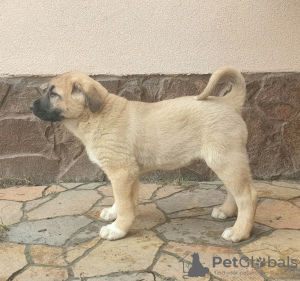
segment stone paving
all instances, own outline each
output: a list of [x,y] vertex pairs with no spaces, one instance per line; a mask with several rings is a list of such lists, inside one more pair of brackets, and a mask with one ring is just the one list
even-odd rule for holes
[[[236,219],[216,220],[210,216],[213,207],[221,204],[227,195],[220,181],[208,182],[183,182],[145,183],[140,185],[140,213],[130,232],[125,238],[115,241],[108,241],[99,238],[99,229],[107,223],[98,218],[102,209],[113,204],[112,190],[110,185],[104,182],[90,183],[63,183],[47,186],[18,186],[0,189],[0,281],[8,280],[25,281],[73,281],[112,281],[123,280],[127,281],[178,280],[258,280],[300,280],[300,182],[277,181],[269,182],[255,182],[260,197],[254,226],[250,240],[237,243],[231,243],[220,238],[224,229],[233,225]],[[191,277],[192,268],[197,268],[197,259],[193,260],[194,253],[198,254],[202,265],[207,271],[205,276]]]

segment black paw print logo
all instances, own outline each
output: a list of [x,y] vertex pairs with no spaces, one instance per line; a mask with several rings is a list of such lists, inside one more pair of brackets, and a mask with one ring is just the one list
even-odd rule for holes
[[266,264],[265,258],[262,258],[260,257],[256,259],[257,263],[255,264],[261,267],[264,267]]

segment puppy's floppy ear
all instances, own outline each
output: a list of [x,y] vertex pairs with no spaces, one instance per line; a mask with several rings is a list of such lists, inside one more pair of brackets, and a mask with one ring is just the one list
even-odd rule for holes
[[92,113],[94,113],[100,111],[102,104],[101,98],[93,84],[88,82],[79,83],[75,82],[74,84],[73,82],[72,93],[81,92],[85,98],[86,107],[87,105]]

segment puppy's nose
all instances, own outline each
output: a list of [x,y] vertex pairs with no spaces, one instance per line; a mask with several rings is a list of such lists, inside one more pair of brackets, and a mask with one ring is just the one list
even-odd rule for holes
[[32,103],[29,108],[30,108],[31,112],[34,108],[34,104]]

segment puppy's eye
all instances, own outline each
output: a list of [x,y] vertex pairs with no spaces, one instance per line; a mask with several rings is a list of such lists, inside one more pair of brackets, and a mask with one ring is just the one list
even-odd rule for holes
[[50,98],[59,97],[59,95],[53,92],[50,92],[49,94]]
[[55,87],[53,86],[55,85],[52,85],[49,90],[48,93],[48,94],[50,98],[59,97],[59,95],[53,91]]

